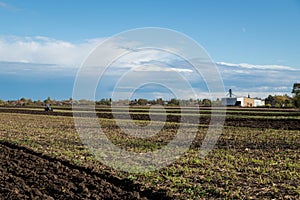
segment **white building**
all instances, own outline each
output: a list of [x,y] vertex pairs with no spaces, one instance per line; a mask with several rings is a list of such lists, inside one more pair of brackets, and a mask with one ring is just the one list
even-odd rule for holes
[[222,98],[221,100],[221,104],[224,106],[233,106],[250,107],[257,107],[266,105],[264,100],[257,99],[246,97],[228,97],[226,98]]
[[254,107],[265,106],[265,100],[255,99],[254,100]]

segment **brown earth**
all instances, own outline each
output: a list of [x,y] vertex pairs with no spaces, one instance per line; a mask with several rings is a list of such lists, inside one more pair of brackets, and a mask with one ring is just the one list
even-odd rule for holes
[[74,165],[66,161],[60,160],[43,155],[26,148],[17,146],[13,144],[1,141],[0,146],[0,199],[166,199],[167,197],[164,191],[152,192],[150,190],[144,191],[140,190],[139,185],[131,183],[127,180],[123,180],[112,176],[108,174],[99,174],[89,169]]
[[[289,118],[268,118],[267,113],[252,113],[254,117],[255,116],[263,115],[263,118],[239,117],[241,113],[245,114],[248,113],[244,111],[245,112],[235,113],[233,114],[238,116],[234,117],[228,116],[227,115],[224,126],[237,126],[241,127],[262,128],[284,129],[287,130],[300,130],[300,120],[293,118],[287,119]],[[49,115],[60,116],[68,116],[72,117],[74,113],[70,112],[47,112],[36,110],[22,109],[18,109],[0,108],[0,112],[12,113],[33,114]],[[127,116],[122,114],[114,114],[106,112],[98,112],[97,115],[100,118],[106,118],[111,119],[115,117],[126,120]],[[131,113],[131,118],[135,120],[150,120],[149,114],[137,114]],[[167,122],[180,122],[180,115],[167,115]],[[210,116],[200,116],[200,124],[207,125],[209,124],[211,119]],[[85,117],[92,117],[91,112],[77,112],[76,116]],[[186,123],[194,123],[199,120],[194,116],[186,117]],[[295,113],[291,113],[291,117],[295,115]],[[273,114],[269,114],[269,116],[273,116]]]
[[[134,183],[127,179],[121,179],[112,175],[107,172],[96,172],[91,169],[75,165],[67,161],[50,157],[33,151],[29,149],[6,142],[0,141],[0,157],[1,161],[0,168],[0,199],[168,199],[166,191],[154,189],[143,190],[141,185]],[[271,113],[269,118],[257,118],[227,117],[224,125],[233,126],[238,126],[262,128],[289,129],[300,130],[300,119],[279,119],[273,118]],[[241,140],[241,144],[237,145],[237,141],[233,140],[225,141],[220,141],[218,145],[225,148],[229,145],[235,146],[235,149],[243,151],[246,149],[256,149],[263,150],[264,156],[271,152],[275,152],[279,148],[285,150],[295,148],[300,149],[296,142],[292,147],[287,141],[279,139],[268,143],[264,141],[260,142],[249,140]],[[240,184],[241,185],[247,181],[248,185],[244,187],[246,190],[252,187],[253,195],[263,198],[270,199],[275,199],[279,197],[270,192],[261,190],[265,186],[254,181],[254,178],[250,183],[248,173]],[[0,112],[29,114],[63,116],[68,116],[72,117],[72,112],[48,112],[33,110],[0,108]],[[138,120],[150,120],[149,115],[145,114],[131,114],[131,118]],[[297,193],[291,193],[292,189],[288,190],[284,187],[280,190],[280,195],[288,194],[292,197],[297,197]],[[206,125],[210,123],[210,116],[200,116],[200,123]],[[167,121],[180,122],[180,116],[168,115]],[[105,118],[113,118],[114,116],[110,113],[98,113],[98,117]],[[209,182],[209,184],[214,184],[221,188],[224,187],[223,182],[212,180],[216,182]],[[92,115],[88,112],[79,112],[84,118]],[[274,182],[277,184],[291,184],[290,179],[285,182]],[[190,117],[188,122],[195,123],[195,117]],[[125,114],[118,114],[117,118],[124,118]],[[211,191],[212,197],[220,197],[212,191]],[[256,177],[256,173],[252,177]],[[270,153],[271,157],[274,154]]]

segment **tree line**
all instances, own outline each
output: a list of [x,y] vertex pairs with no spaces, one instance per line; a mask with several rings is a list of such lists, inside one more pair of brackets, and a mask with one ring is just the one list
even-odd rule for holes
[[150,100],[142,98],[130,100],[129,99],[112,101],[112,98],[104,98],[97,101],[84,100],[73,100],[71,97],[67,100],[56,100],[49,97],[44,100],[39,100],[33,101],[32,99],[28,99],[23,97],[18,100],[10,100],[6,101],[0,100],[0,106],[44,106],[48,104],[55,106],[67,106],[79,104],[94,104],[98,105],[109,106],[113,104],[123,106],[121,105],[142,106],[152,105],[175,106],[209,106],[214,105],[216,106],[221,105],[221,101],[218,99],[213,101],[209,99],[199,99],[193,100],[195,99],[183,100],[173,98],[169,100],[165,100],[161,98],[158,98],[154,100]]
[[[74,104],[94,104],[98,105],[109,106],[113,104],[116,105],[147,106],[153,105],[174,106],[221,106],[221,100],[219,99],[214,100],[206,99],[195,99],[197,100],[191,99],[185,100],[173,98],[169,100],[165,100],[161,98],[158,98],[154,100],[150,100],[142,98],[130,100],[129,99],[125,100],[120,100],[114,101],[110,98],[103,98],[98,101],[80,100],[73,100],[71,97],[67,100],[56,100],[49,97],[44,100],[38,100],[34,101],[31,99],[27,99],[23,97],[18,100],[12,100],[4,101],[0,99],[0,106],[43,106],[49,104],[56,106],[70,106]],[[288,96],[287,94],[283,95],[273,95],[275,96],[269,95],[265,100],[265,107],[269,107],[282,108],[282,107],[289,108],[300,108],[300,83],[294,83],[292,92],[293,96]]]

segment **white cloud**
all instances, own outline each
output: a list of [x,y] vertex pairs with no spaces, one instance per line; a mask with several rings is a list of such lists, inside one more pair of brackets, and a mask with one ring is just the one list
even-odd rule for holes
[[236,67],[248,69],[253,69],[270,70],[297,70],[293,68],[288,66],[280,65],[257,65],[245,63],[236,64],[223,62],[216,62],[216,64],[226,66],[232,67]]
[[300,70],[288,66],[278,65],[265,65],[241,64],[237,64],[221,62],[217,62],[217,65],[220,71],[226,89],[232,89],[236,95],[241,96],[246,96],[249,94],[253,97],[261,97],[265,98],[269,94],[273,95],[276,94],[291,94],[292,87],[293,83],[298,82],[300,75]]
[[0,37],[0,61],[15,62],[37,63],[44,64],[53,64],[67,66],[79,66],[84,59],[90,52],[102,39],[88,40],[78,44],[74,44],[69,42],[54,39],[42,36],[30,37],[21,37],[12,36],[8,37]]
[[[56,65],[64,67],[79,67],[82,63],[98,45],[107,38],[101,38],[89,39],[79,43],[73,43],[61,40],[50,38],[43,36],[28,37],[6,36],[0,36],[0,61],[11,62],[29,63],[48,64]],[[157,50],[152,50],[133,51],[128,54],[119,57],[123,53],[129,50],[124,47],[133,46],[123,41],[116,43],[110,42],[104,55],[101,54],[104,59],[112,56],[118,57],[117,64],[116,62],[118,68],[133,68],[139,66],[150,64],[157,65],[156,67],[146,69],[149,71],[152,69],[156,71],[160,69],[163,70],[159,65],[170,63],[174,56]],[[180,72],[189,72],[191,71],[183,68],[176,68],[179,66],[170,66],[168,70]],[[140,70],[146,70],[145,67]],[[98,63],[100,59],[96,59]]]
[[[125,47],[135,46],[134,44],[122,43],[124,41],[118,41],[107,46],[108,50],[102,51],[101,58],[103,58],[103,63],[111,58],[118,58],[106,73],[108,80],[104,79],[106,88],[113,88],[113,81],[117,82],[127,71],[131,71],[131,75],[124,76],[128,82],[124,81],[119,87],[126,91],[133,87],[135,83],[139,84],[146,81],[151,82],[161,82],[169,85],[179,91],[182,96],[189,98],[193,94],[188,90],[189,86],[178,82],[188,80],[200,98],[208,95],[203,79],[198,75],[191,65],[175,56],[168,53],[153,49],[137,51],[128,51]],[[24,73],[33,74],[49,74],[44,72],[50,72],[54,75],[58,76],[64,73],[68,73],[73,76],[76,70],[95,47],[106,38],[99,38],[86,40],[80,43],[73,43],[42,36],[26,37],[7,36],[5,37],[0,37],[0,74],[19,74],[24,75]],[[284,93],[290,93],[291,89],[293,83],[299,81],[300,71],[289,66],[279,65],[257,65],[246,63],[241,63],[237,64],[224,62],[216,62],[221,75],[223,79],[226,90],[232,88],[237,95],[247,95],[264,97],[268,94],[273,93],[279,94]],[[99,55],[95,56],[95,67],[105,67],[98,63],[99,59]],[[205,64],[201,64],[203,70],[211,71]],[[214,97],[221,97],[224,96],[220,93]],[[204,77],[210,79],[212,79],[216,77]],[[152,90],[146,92],[156,92]],[[94,68],[91,68],[93,74]]]
[[155,65],[147,65],[149,64],[140,66],[134,68],[133,71],[137,71],[150,72],[185,72],[189,73],[194,72],[190,69],[174,68],[166,67],[162,67]]

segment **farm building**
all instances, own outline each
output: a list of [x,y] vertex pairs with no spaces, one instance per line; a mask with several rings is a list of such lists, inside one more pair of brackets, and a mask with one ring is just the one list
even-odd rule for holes
[[231,90],[230,88],[229,93],[229,97],[222,98],[221,101],[222,106],[233,106],[250,107],[256,107],[263,106],[265,105],[265,101],[260,99],[250,98],[250,96],[246,97],[232,97],[236,95],[233,95]]
[[225,97],[227,98],[222,98],[222,105],[225,106],[233,106],[250,107],[257,107],[266,105],[264,100],[257,99],[246,97]]

